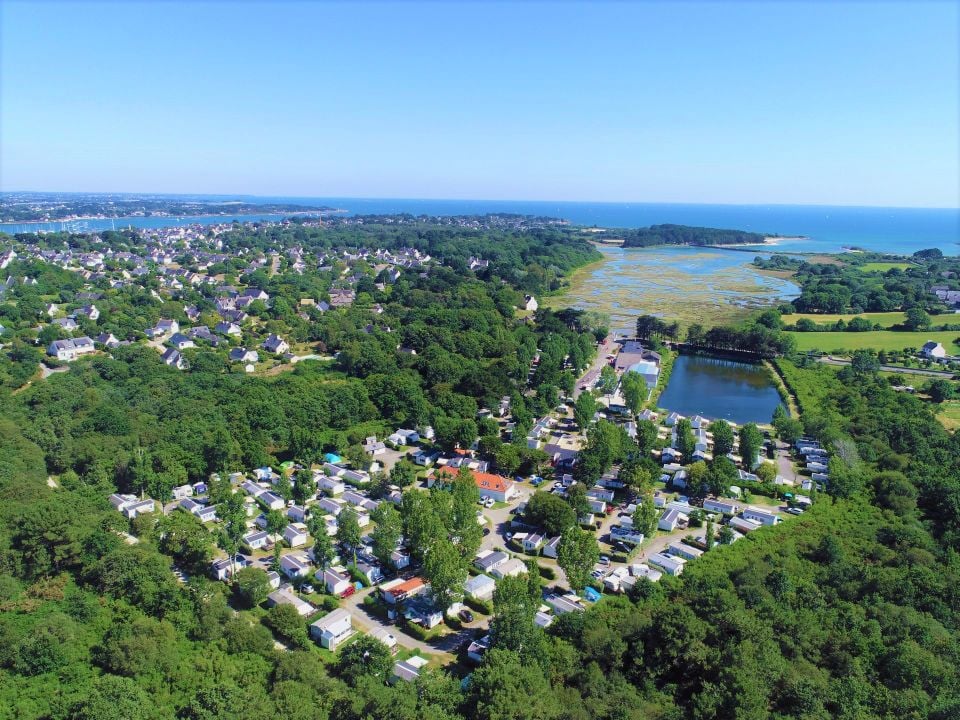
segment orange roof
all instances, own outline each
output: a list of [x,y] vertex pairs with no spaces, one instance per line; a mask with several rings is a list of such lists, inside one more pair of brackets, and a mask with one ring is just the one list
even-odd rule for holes
[[423,579],[419,577],[414,577],[390,589],[391,594],[398,595],[404,593],[408,593],[422,587],[426,584]]
[[[511,481],[501,476],[490,473],[472,472],[477,487],[482,490],[491,490],[497,492],[505,492],[510,487]],[[460,473],[460,468],[451,468],[445,467],[441,469],[441,473]]]

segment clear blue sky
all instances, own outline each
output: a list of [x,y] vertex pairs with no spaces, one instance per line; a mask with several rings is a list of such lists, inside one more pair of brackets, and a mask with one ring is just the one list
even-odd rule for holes
[[960,195],[960,75],[957,3],[814,2],[543,4],[430,3],[348,4],[321,3],[25,2],[2,0],[0,25],[0,189],[425,198],[524,199],[731,203],[801,203],[957,207]]

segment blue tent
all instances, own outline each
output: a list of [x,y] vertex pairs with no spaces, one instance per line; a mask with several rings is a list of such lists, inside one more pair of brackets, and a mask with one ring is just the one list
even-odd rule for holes
[[333,453],[326,453],[324,456],[324,461],[335,464],[342,461],[341,457]]
[[600,593],[592,587],[587,586],[585,589],[584,594],[586,599],[591,602],[597,602],[601,597],[601,593]]

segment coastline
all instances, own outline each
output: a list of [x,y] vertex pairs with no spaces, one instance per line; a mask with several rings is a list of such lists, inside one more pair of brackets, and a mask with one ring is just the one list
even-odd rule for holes
[[179,214],[157,213],[149,215],[134,215],[112,216],[99,215],[91,216],[72,216],[68,217],[42,220],[0,220],[0,224],[23,225],[42,225],[54,223],[64,223],[103,220],[111,220],[116,221],[173,218],[179,219],[191,217],[213,217],[236,218],[261,215],[310,216],[350,212],[348,210],[336,208],[319,209],[292,211],[271,211],[251,210],[225,213],[213,212],[198,214]]

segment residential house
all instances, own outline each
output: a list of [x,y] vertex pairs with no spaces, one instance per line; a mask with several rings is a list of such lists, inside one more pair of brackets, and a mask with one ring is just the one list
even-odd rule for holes
[[495,581],[490,577],[484,574],[480,574],[469,578],[464,582],[464,592],[466,597],[480,601],[488,601],[492,599],[495,587]]
[[675,508],[670,508],[662,515],[658,521],[658,529],[670,532],[678,528],[682,528],[686,527],[689,517]]
[[237,323],[224,321],[217,324],[214,329],[216,333],[229,336],[237,336],[242,335],[242,329]]
[[346,487],[344,483],[337,478],[332,478],[325,475],[318,475],[317,480],[318,488],[322,491],[330,495],[339,495],[345,492]]
[[921,355],[927,358],[937,360],[945,358],[947,354],[945,348],[941,343],[933,341],[928,341],[921,347]]
[[64,318],[57,318],[52,320],[51,324],[59,327],[66,332],[73,332],[79,327],[75,319],[71,317]]
[[418,624],[429,630],[435,627],[443,622],[443,613],[434,603],[431,599],[424,595],[419,595],[416,597],[407,599],[405,603],[404,616],[408,621]]
[[394,654],[397,652],[397,638],[390,632],[388,628],[382,627],[378,627],[367,634],[372,638],[382,643]]
[[528,571],[525,563],[520,558],[511,558],[490,569],[490,573],[497,579],[503,579],[504,577],[521,575]]
[[186,360],[177,349],[170,347],[162,355],[162,360],[166,365],[177,368],[179,370],[183,370],[187,368],[188,364]]
[[429,587],[421,577],[415,577],[405,580],[401,578],[385,583],[380,586],[380,591],[383,598],[387,603],[393,605],[397,604],[422,593]]
[[525,552],[534,554],[537,553],[544,544],[546,539],[544,535],[539,533],[532,533],[523,539],[523,548]]
[[751,506],[747,506],[742,513],[743,518],[757,522],[763,525],[774,525],[780,522],[780,517],[771,511]]
[[744,517],[732,517],[728,523],[730,527],[742,533],[749,533],[763,526],[760,522],[748,519]]
[[183,498],[178,505],[179,508],[196,516],[203,523],[214,521],[217,519],[216,510],[215,506],[201,504],[189,498]]
[[317,506],[321,511],[337,516],[342,511],[345,506],[344,502],[335,498],[328,498],[324,497],[317,502]]
[[484,550],[478,553],[474,561],[474,566],[482,572],[489,572],[493,570],[510,559],[509,555],[502,551]]
[[394,445],[401,446],[411,445],[419,442],[421,436],[415,430],[405,429],[398,429],[387,438],[388,441]]
[[172,335],[167,341],[167,344],[181,351],[185,349],[196,347],[194,341],[190,338],[178,332]]
[[490,633],[480,638],[473,640],[468,647],[467,652],[467,658],[478,664],[481,663],[486,652],[492,646],[492,639]]
[[121,511],[127,519],[133,519],[139,515],[146,513],[151,513],[155,511],[155,501],[152,499],[145,499],[125,505]]
[[242,538],[243,543],[252,549],[256,550],[265,548],[269,541],[269,534],[265,531],[253,531],[244,535]]
[[328,593],[333,595],[340,596],[349,591],[352,586],[351,578],[343,572],[333,569],[327,569],[323,571],[315,574],[321,579]]
[[309,633],[312,638],[320,643],[323,647],[335,652],[339,645],[354,634],[352,623],[352,617],[348,611],[342,608],[337,608],[310,625]]
[[290,553],[281,557],[280,562],[280,569],[288,578],[292,579],[308,575],[310,571],[310,565],[305,556],[295,553]]
[[704,551],[681,542],[673,542],[667,546],[666,550],[669,555],[682,558],[686,560],[693,560],[698,559],[702,556]]
[[172,491],[172,495],[175,500],[179,500],[192,497],[194,493],[194,487],[189,484],[174,487]]
[[721,513],[725,515],[735,515],[738,511],[738,507],[734,502],[721,500],[706,499],[703,503],[703,509],[707,511]]
[[241,555],[236,555],[232,561],[229,557],[213,561],[211,565],[212,574],[215,579],[222,581],[229,579],[235,571],[248,566],[249,562]]
[[272,334],[262,343],[262,347],[269,352],[276,354],[282,354],[288,352],[289,348],[288,343],[276,334]]
[[555,536],[555,537],[548,539],[544,545],[542,551],[543,556],[556,559],[558,556],[558,551],[561,540],[561,536]]
[[256,499],[269,510],[283,510],[286,506],[286,502],[282,497],[271,492],[268,491],[261,494]]
[[377,440],[376,436],[368,436],[365,440],[363,447],[365,451],[372,456],[376,456],[385,454],[387,449],[385,443]]
[[309,536],[306,526],[301,523],[292,523],[285,528],[283,535],[283,539],[288,543],[291,548],[301,547],[307,543]]
[[91,353],[95,351],[95,347],[93,342],[89,337],[83,336],[75,339],[55,340],[51,342],[47,349],[47,354],[55,358],[60,361],[71,361],[82,355]]
[[402,570],[410,565],[410,555],[400,550],[396,550],[391,553],[390,560],[393,567],[398,570]]
[[681,557],[674,556],[663,553],[654,553],[648,559],[649,562],[660,568],[669,575],[676,576],[682,574],[686,561]]
[[571,612],[582,612],[586,609],[581,599],[575,595],[571,594],[563,595],[551,595],[545,598],[545,603],[552,609],[555,614],[560,615]]
[[232,362],[241,362],[246,363],[250,362],[255,363],[259,361],[259,355],[257,351],[252,349],[248,349],[244,347],[238,347],[230,350],[229,355],[229,360]]
[[422,670],[427,666],[429,661],[425,658],[418,655],[414,655],[407,659],[396,663],[393,667],[392,673],[393,677],[403,681],[412,682],[418,679]]
[[281,588],[270,593],[267,598],[268,605],[271,607],[279,605],[289,605],[293,606],[301,617],[305,617],[311,615],[316,612],[316,608],[311,604],[303,600],[296,595],[288,586],[287,588]]

